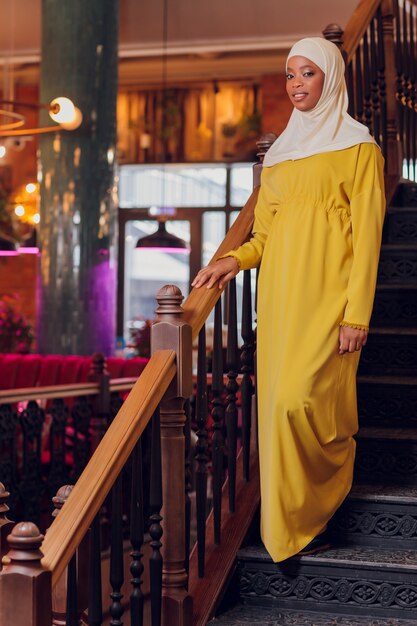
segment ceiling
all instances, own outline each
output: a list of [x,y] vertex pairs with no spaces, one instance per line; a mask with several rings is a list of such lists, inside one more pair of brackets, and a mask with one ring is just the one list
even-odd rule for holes
[[[168,69],[171,80],[181,80],[236,77],[279,70],[288,49],[299,37],[319,34],[327,24],[336,22],[344,27],[356,7],[358,0],[236,0],[168,0],[168,54],[170,58]],[[160,75],[160,59],[162,48],[162,16],[163,0],[120,0],[120,38],[119,55],[121,60],[120,73],[121,83],[154,82]],[[0,65],[8,58],[15,63],[15,76],[28,82],[37,81],[40,56],[41,22],[41,0],[3,0],[0,4]]]

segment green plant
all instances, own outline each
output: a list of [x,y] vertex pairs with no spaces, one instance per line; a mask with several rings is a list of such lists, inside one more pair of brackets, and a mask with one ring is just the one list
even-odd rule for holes
[[21,312],[17,299],[9,296],[3,296],[0,300],[0,353],[8,353],[12,352],[25,353],[29,352],[34,338],[33,329]]

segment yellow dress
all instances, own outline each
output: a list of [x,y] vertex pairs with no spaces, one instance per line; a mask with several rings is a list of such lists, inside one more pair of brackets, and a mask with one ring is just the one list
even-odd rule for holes
[[257,314],[258,402],[261,487],[261,537],[273,560],[281,561],[295,554],[309,543],[325,525],[351,489],[355,449],[354,435],[357,430],[356,375],[359,353],[338,354],[339,325],[368,328],[373,302],[385,205],[383,167],[383,159],[377,145],[364,143],[342,150],[284,162],[263,170],[251,241],[224,256],[235,256],[243,270],[256,267],[262,259],[259,276]]

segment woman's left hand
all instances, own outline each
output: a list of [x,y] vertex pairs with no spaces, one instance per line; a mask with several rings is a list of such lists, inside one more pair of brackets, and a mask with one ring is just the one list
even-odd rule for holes
[[345,326],[341,326],[339,333],[339,354],[343,354],[347,352],[351,352],[358,351],[366,344],[368,335],[368,330],[357,329]]

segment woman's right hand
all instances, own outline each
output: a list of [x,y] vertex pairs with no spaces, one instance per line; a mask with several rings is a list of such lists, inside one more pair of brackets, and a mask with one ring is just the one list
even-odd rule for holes
[[227,283],[239,273],[239,265],[237,261],[234,257],[225,257],[227,258],[220,259],[200,270],[192,283],[192,287],[201,287],[206,285],[208,289],[213,287],[217,282],[219,290],[224,287]]

